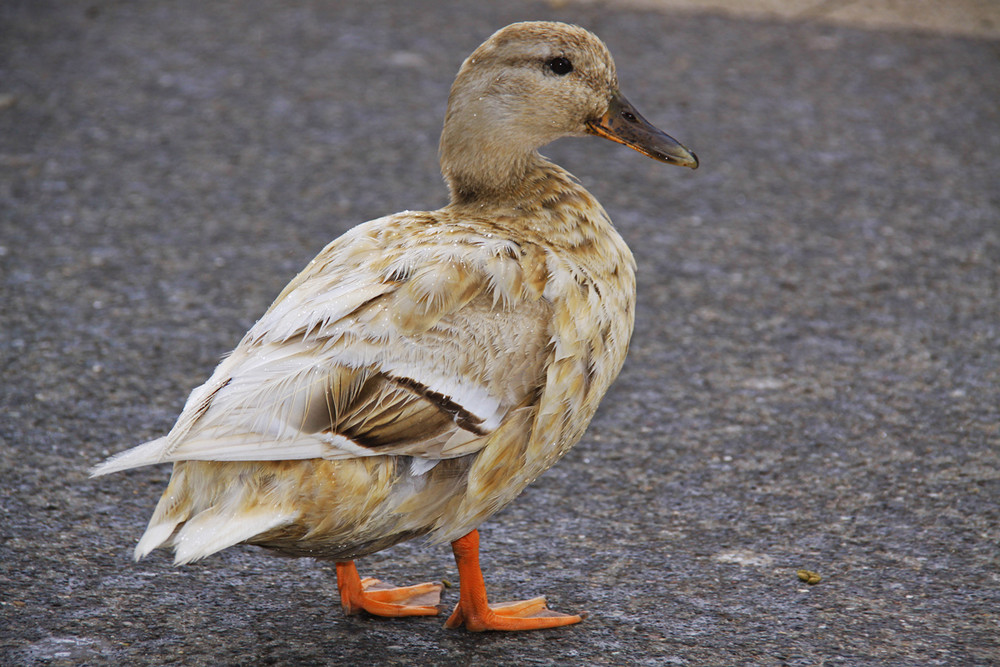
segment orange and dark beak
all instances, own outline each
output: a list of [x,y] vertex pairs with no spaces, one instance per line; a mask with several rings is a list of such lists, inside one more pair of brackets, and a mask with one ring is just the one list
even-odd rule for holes
[[599,118],[588,122],[587,127],[588,132],[627,146],[651,158],[667,163],[696,169],[699,163],[696,155],[671,137],[654,126],[636,111],[624,96],[616,92],[611,99],[607,112]]

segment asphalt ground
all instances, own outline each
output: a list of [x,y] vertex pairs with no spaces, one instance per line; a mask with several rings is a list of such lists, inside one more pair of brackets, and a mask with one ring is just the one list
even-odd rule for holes
[[[1000,665],[1000,41],[926,29],[865,29],[815,20],[749,17],[637,3],[260,2],[6,2],[0,10],[0,664],[188,664]],[[580,626],[513,635],[443,630],[441,618],[393,620],[342,616],[331,565],[240,547],[178,569],[162,551],[137,564],[129,557],[170,472],[166,465],[90,481],[85,470],[105,455],[167,432],[187,396],[320,247],[356,223],[398,210],[436,208],[446,201],[435,152],[449,85],[463,58],[494,30],[517,19],[568,19],[598,32],[616,55],[623,91],[648,118],[697,152],[703,166],[696,172],[669,167],[598,139],[562,139],[544,152],[574,173],[601,200],[634,250],[639,264],[639,308],[629,361],[580,445],[482,530],[484,572],[494,601],[545,593],[556,610],[590,612]],[[416,542],[359,561],[361,572],[399,583],[458,579],[449,550]],[[821,575],[813,586],[797,578],[801,568]]]

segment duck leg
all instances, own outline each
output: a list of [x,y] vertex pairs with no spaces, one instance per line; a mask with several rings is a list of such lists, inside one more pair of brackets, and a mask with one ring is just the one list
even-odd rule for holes
[[564,614],[547,609],[544,596],[522,601],[502,603],[492,606],[488,604],[484,581],[479,562],[479,537],[477,529],[451,543],[459,571],[460,583],[460,599],[444,627],[457,628],[464,624],[469,631],[498,630],[524,630],[548,628],[578,623],[582,620],[581,616]]
[[439,584],[425,583],[404,587],[393,587],[373,578],[360,579],[357,569],[353,561],[336,562],[336,571],[342,606],[346,614],[350,615],[359,613],[363,610],[376,616],[395,617],[422,615],[435,615],[439,613],[440,595],[443,587]]

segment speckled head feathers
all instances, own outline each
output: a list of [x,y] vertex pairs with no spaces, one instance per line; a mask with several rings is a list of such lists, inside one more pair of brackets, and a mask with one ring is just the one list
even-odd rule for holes
[[[568,76],[570,81],[577,80],[584,83],[594,92],[609,92],[617,88],[617,81],[614,61],[608,49],[596,35],[578,26],[555,22],[524,22],[512,24],[499,30],[471,54],[464,64],[459,76],[473,66],[486,67],[497,66],[513,69],[525,67],[536,72],[540,71],[546,76]],[[571,61],[572,69],[563,74],[545,68],[545,64],[556,58],[565,58]]]
[[[525,22],[510,25],[495,33],[465,60],[452,87],[441,145],[442,169],[449,182],[485,179],[497,182],[519,175],[519,168],[536,149],[562,136],[582,135],[587,132],[587,122],[602,115],[618,88],[614,61],[602,41],[587,30],[568,24],[549,22]],[[481,173],[479,166],[485,161],[491,165],[490,173]]]
[[614,61],[604,43],[590,32],[573,25],[550,22],[515,23],[496,32],[465,60],[453,85],[441,141],[441,167],[455,202],[471,202],[485,206],[489,201],[514,200],[528,173],[541,162],[536,149],[560,137],[592,134],[620,143],[658,161],[697,169],[698,158],[678,142],[645,120],[619,91]]

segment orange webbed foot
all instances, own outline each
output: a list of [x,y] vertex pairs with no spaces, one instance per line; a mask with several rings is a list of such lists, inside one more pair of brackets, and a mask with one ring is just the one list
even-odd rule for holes
[[403,587],[395,587],[370,577],[361,580],[353,561],[335,563],[343,610],[349,615],[360,613],[362,610],[374,615],[388,617],[398,617],[424,615],[437,615],[440,611],[438,606],[443,588],[440,584],[424,583]]
[[463,625],[470,631],[476,632],[488,630],[510,631],[542,629],[574,624],[582,621],[583,616],[565,614],[549,609],[543,596],[526,600],[489,605],[484,609],[467,610],[459,602],[445,624],[446,628],[457,628]]
[[471,631],[499,630],[508,631],[542,629],[574,624],[582,621],[582,616],[565,614],[551,610],[547,607],[545,597],[539,597],[527,600],[489,605],[478,557],[479,533],[475,530],[452,543],[460,578],[460,599],[444,627],[449,628],[465,627]]

